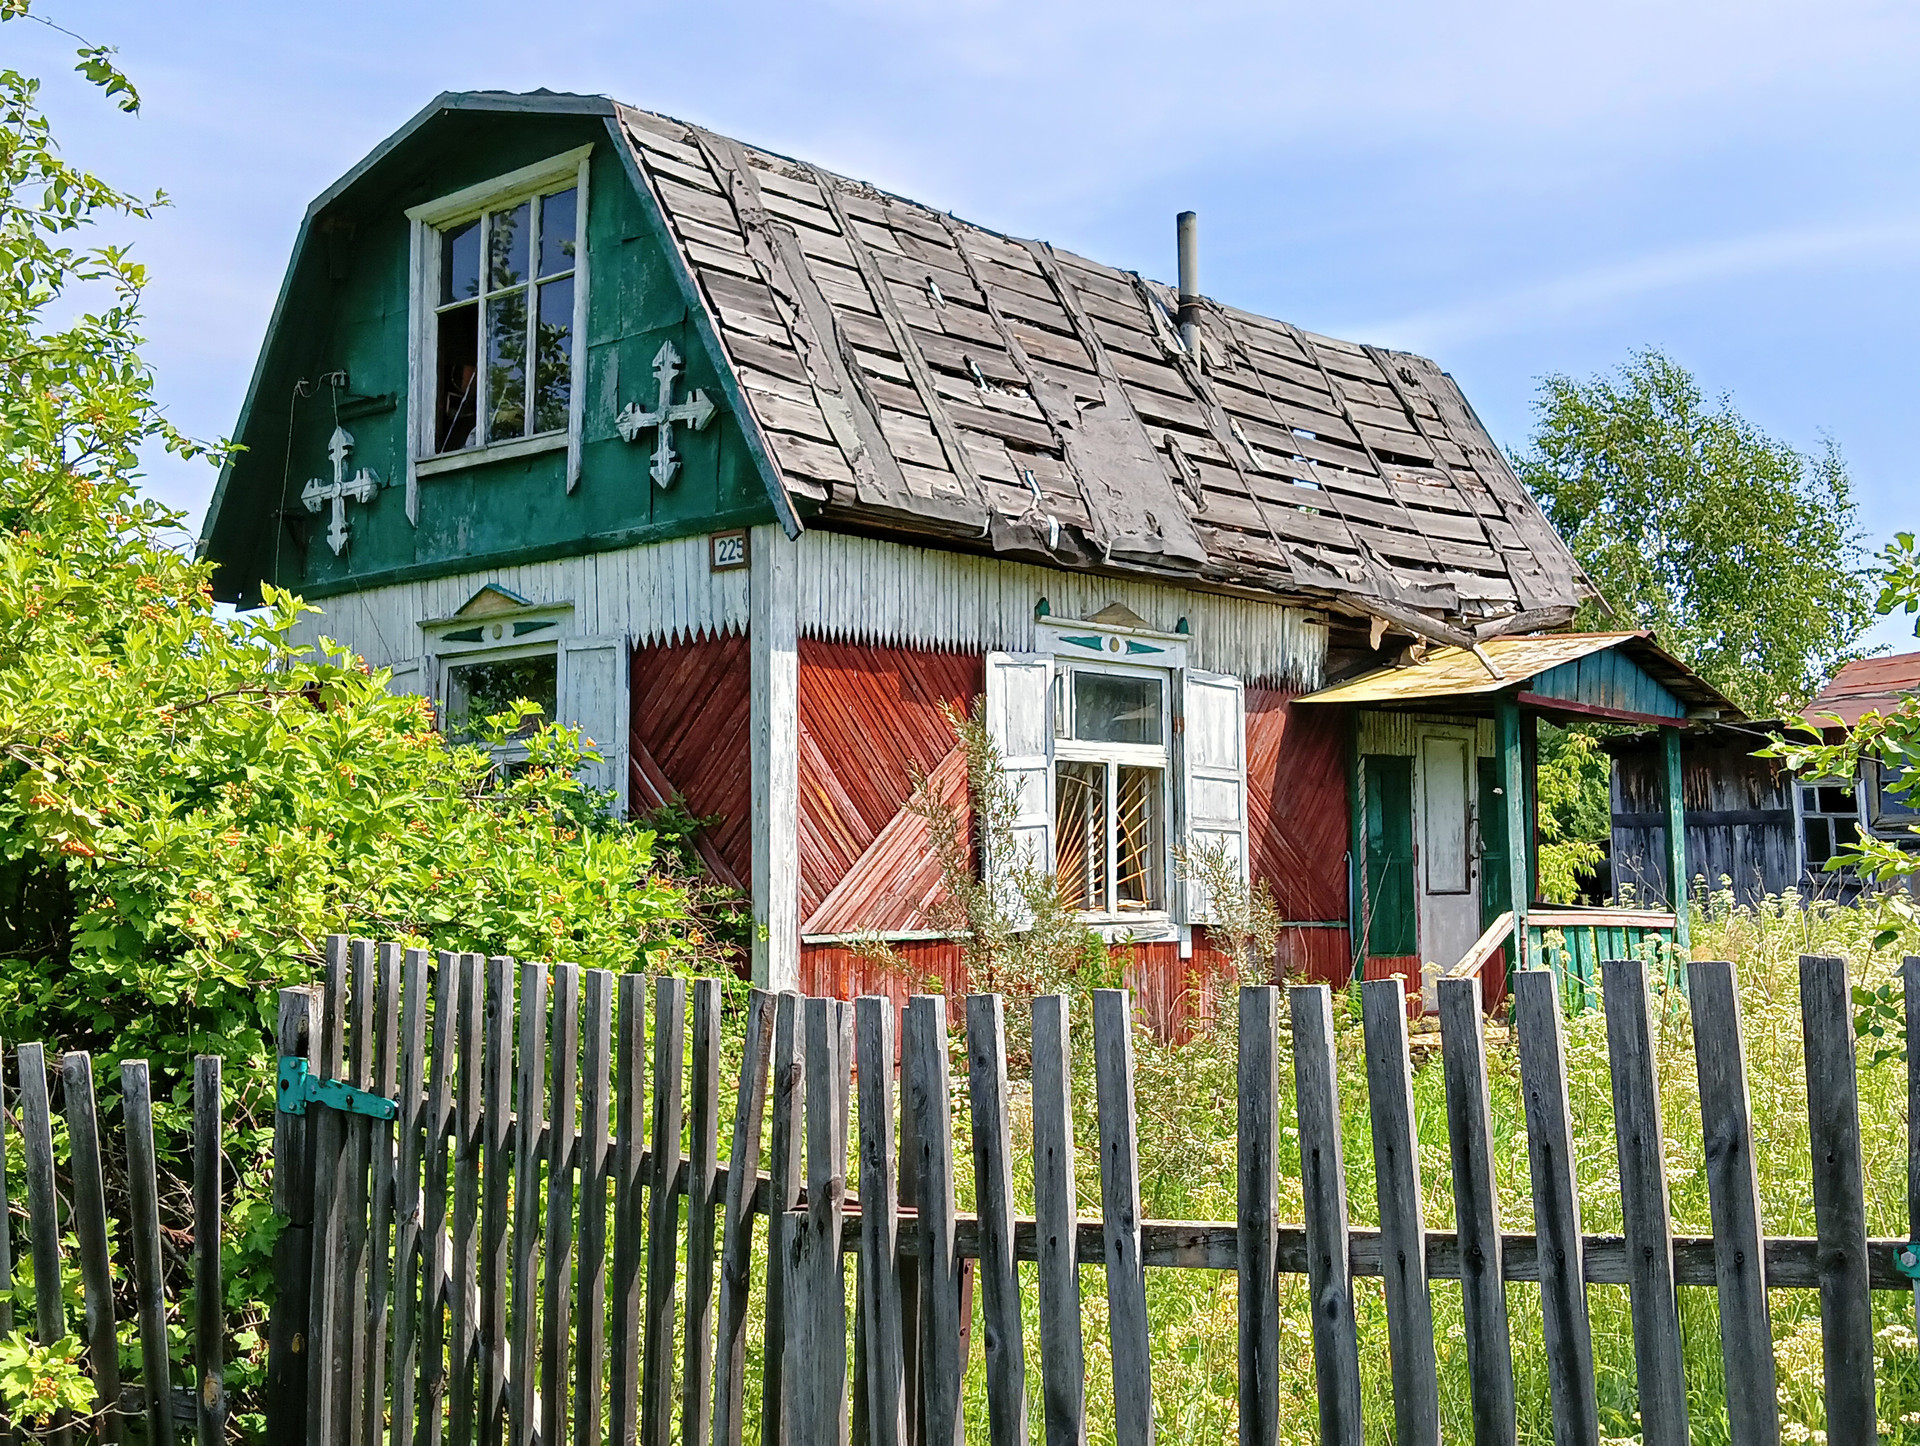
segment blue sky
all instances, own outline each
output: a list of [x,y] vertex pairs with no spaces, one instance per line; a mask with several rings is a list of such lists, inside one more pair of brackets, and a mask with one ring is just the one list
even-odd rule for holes
[[[606,93],[808,159],[990,225],[1163,278],[1171,275],[1174,212],[1201,213],[1203,290],[1320,332],[1427,352],[1457,376],[1502,444],[1523,445],[1540,376],[1610,369],[1639,346],[1661,346],[1770,433],[1811,451],[1832,435],[1849,461],[1871,543],[1920,523],[1913,397],[1920,322],[1920,7],[1895,3],[1667,0],[1572,7],[1470,0],[1449,5],[1001,0],[713,0],[692,4],[333,3],[311,6],[41,1],[40,13],[119,50],[146,99],[142,115],[121,117],[65,72],[73,42],[28,23],[0,29],[0,62],[48,76],[46,101],[71,156],[127,187],[168,190],[174,205],[133,236],[154,271],[149,327],[162,398],[179,424],[207,437],[231,430],[300,215],[311,198],[442,89],[540,87]],[[156,466],[154,490],[198,519],[213,480],[204,469]],[[1907,627],[1889,621],[1872,640],[1915,647]]]

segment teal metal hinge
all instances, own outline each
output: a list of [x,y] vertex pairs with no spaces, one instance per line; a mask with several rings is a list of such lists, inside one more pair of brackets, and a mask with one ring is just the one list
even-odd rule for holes
[[320,1079],[313,1074],[307,1060],[298,1056],[280,1056],[278,1063],[278,1083],[277,1106],[280,1112],[304,1116],[309,1104],[318,1103],[342,1112],[386,1120],[396,1119],[399,1111],[397,1102],[339,1081]]
[[1920,1283],[1920,1242],[1909,1242],[1898,1247],[1895,1253],[1895,1267],[1903,1275]]

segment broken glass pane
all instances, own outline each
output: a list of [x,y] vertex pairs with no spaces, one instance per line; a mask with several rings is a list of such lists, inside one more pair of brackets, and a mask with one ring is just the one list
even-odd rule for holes
[[534,387],[535,417],[533,431],[542,432],[560,429],[568,424],[571,375],[571,357],[574,279],[567,277],[539,286],[539,310],[536,343]]
[[1162,840],[1162,773],[1160,769],[1123,766],[1116,768],[1115,847],[1116,911],[1125,912],[1156,910],[1164,907],[1160,891]]
[[546,276],[573,269],[575,262],[577,192],[572,188],[543,197],[539,275]]
[[492,298],[487,304],[487,376],[488,420],[485,438],[489,441],[520,437],[526,434],[526,386],[527,300],[525,289]]
[[458,742],[474,738],[480,723],[488,717],[508,711],[520,700],[533,702],[540,713],[523,721],[514,735],[524,737],[555,716],[557,692],[557,658],[551,653],[542,656],[458,664],[448,669],[448,734]]
[[475,302],[441,311],[437,319],[437,365],[435,415],[435,452],[447,452],[473,445],[477,406],[479,304]]
[[526,279],[528,260],[528,232],[530,220],[530,203],[524,202],[514,207],[493,213],[490,218],[488,285],[491,291],[519,284]]
[[445,304],[473,297],[478,294],[480,262],[480,221],[476,219],[443,233],[441,244],[442,282],[439,304]]

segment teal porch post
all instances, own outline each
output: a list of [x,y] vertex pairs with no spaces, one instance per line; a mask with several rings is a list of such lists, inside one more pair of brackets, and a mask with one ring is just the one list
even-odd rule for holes
[[1514,921],[1514,968],[1529,967],[1527,916],[1531,895],[1530,863],[1533,849],[1532,831],[1529,825],[1520,709],[1513,697],[1501,697],[1496,704],[1496,749],[1508,837],[1507,862],[1510,882],[1509,893]]
[[1683,787],[1679,728],[1670,727],[1661,729],[1664,748],[1667,815],[1667,867],[1669,900],[1675,914],[1673,942],[1681,958],[1689,957],[1690,929]]

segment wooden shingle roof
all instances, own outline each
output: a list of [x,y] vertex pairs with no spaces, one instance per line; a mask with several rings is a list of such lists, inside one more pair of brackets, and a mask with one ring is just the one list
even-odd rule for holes
[[873,188],[652,113],[617,105],[612,119],[685,257],[786,489],[828,527],[906,534],[1026,559],[1310,599],[1477,636],[1562,624],[1591,587],[1449,375],[1423,357],[1335,340],[1227,306],[1205,303],[1199,357],[1182,347],[1170,288],[1035,242],[1016,240]]

